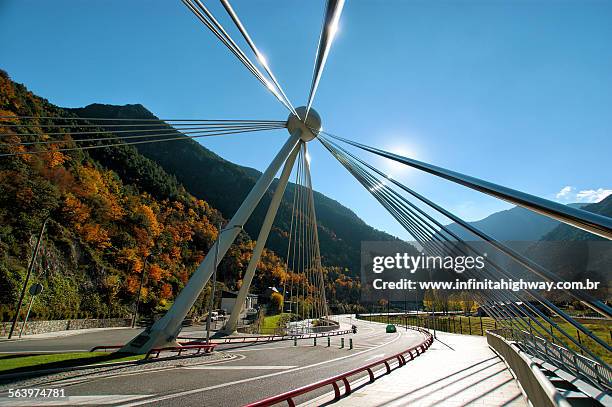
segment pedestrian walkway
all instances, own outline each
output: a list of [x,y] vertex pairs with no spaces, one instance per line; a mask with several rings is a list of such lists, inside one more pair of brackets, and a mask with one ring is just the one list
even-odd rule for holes
[[354,391],[351,395],[331,404],[335,406],[356,406],[360,407],[379,406],[441,406],[445,407],[470,406],[527,406],[528,404],[516,381],[504,363],[488,346],[485,337],[438,333],[437,337],[443,342],[435,341],[428,351],[402,367]]

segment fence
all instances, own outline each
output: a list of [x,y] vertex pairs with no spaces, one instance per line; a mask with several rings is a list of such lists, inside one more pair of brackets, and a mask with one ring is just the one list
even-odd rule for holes
[[[153,348],[145,355],[144,359],[148,359],[155,355],[155,358],[159,357],[160,353],[165,352],[172,352],[177,354],[177,356],[181,356],[183,352],[195,351],[195,354],[199,354],[203,351],[206,353],[211,353],[217,345],[216,343],[205,344],[188,343],[178,346],[174,346],[157,348]],[[116,351],[122,348],[125,345],[100,345],[91,349],[90,352],[103,351]]]
[[357,315],[357,318],[371,321],[396,324],[417,326],[428,329],[453,333],[473,335],[485,336],[487,330],[497,329],[498,325],[495,319],[485,317],[459,316],[453,315],[445,316],[425,314],[383,315]]
[[[298,339],[306,339],[322,337],[347,335],[354,332],[351,330],[336,330],[328,332],[297,334],[275,335],[240,336],[220,338],[209,341],[214,344],[252,343],[263,342],[271,342]],[[189,341],[181,343],[181,345],[186,345],[205,341],[207,338],[187,337],[179,337],[176,339]]]

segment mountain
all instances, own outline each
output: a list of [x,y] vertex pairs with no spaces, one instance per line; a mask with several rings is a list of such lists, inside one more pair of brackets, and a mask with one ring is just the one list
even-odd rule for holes
[[[22,85],[12,82],[6,73],[0,70],[0,226],[0,318],[4,321],[11,320],[41,226],[46,225],[29,283],[40,282],[44,289],[33,304],[31,318],[46,319],[113,317],[129,315],[139,294],[141,299],[141,314],[149,314],[166,309],[213,244],[218,233],[215,225],[223,220],[221,214],[207,203],[191,196],[179,182],[156,163],[141,155],[133,146],[122,145],[111,148],[79,149],[83,142],[72,138],[73,131],[89,132],[98,130],[89,122],[76,122],[70,113],[35,95]],[[245,234],[241,236],[220,267],[228,282],[237,281],[252,244]],[[282,268],[281,260],[269,252],[263,262],[267,269]],[[196,312],[201,309],[210,290],[206,288],[194,308]],[[107,141],[87,140],[84,146],[103,146]],[[262,285],[276,284],[279,279],[265,273],[271,281],[264,281]],[[108,133],[100,132],[88,138],[113,136]],[[141,275],[145,284],[140,290]]]
[[[602,238],[577,228],[564,224],[560,224],[543,236],[541,240],[546,241],[578,241],[601,240],[605,240]],[[598,203],[584,204],[580,207],[584,210],[605,216],[612,217],[612,195],[610,195]]]
[[[0,321],[11,320],[41,228],[46,225],[29,283],[40,282],[45,288],[33,303],[31,319],[46,319],[122,317],[130,314],[140,297],[140,315],[165,312],[217,238],[217,225],[231,216],[259,175],[259,171],[230,163],[190,139],[165,144],[164,148],[137,148],[112,139],[119,134],[77,116],[75,110],[58,107],[11,80],[6,72],[0,70]],[[344,206],[316,192],[315,204],[319,213],[319,231],[326,265],[323,270],[330,307],[338,312],[359,312],[360,282],[348,275],[346,269],[358,271],[360,241],[393,238],[370,227]],[[271,239],[278,251],[266,249],[262,255],[253,285],[253,292],[262,292],[269,286],[281,287],[285,281],[299,281],[301,277],[285,270],[282,249],[289,224],[294,185],[290,185]],[[258,225],[262,220],[271,194],[267,194],[251,222],[235,241],[218,268],[219,288],[237,289],[250,258]],[[201,313],[212,291],[208,283],[192,310],[196,315]],[[117,114],[152,114],[139,105],[115,107]],[[311,298],[299,298],[300,310],[311,306]],[[93,105],[87,113],[96,107],[106,110],[109,106]]]
[[[164,143],[163,148],[159,148],[159,144],[140,144],[135,146],[142,155],[153,161],[178,180],[191,194],[200,199],[204,199],[214,207],[220,210],[224,217],[229,218],[233,215],[254,184],[261,173],[253,168],[245,167],[227,161],[195,141],[176,132],[177,137],[185,137],[184,141]],[[321,252],[323,264],[331,266],[340,266],[348,269],[348,274],[354,276],[359,274],[360,249],[361,241],[377,241],[394,240],[395,238],[368,225],[353,212],[336,201],[315,191],[314,200],[318,223]],[[97,104],[93,104],[83,108],[69,110],[80,117],[99,118],[113,118],[122,119],[121,124],[135,124],[134,129],[138,129],[139,119],[158,119],[143,106],[138,104],[121,106]],[[289,182],[267,243],[268,248],[281,255],[286,253],[290,226],[295,185]],[[277,181],[264,196],[244,228],[252,238],[256,238],[272,196]],[[116,129],[111,121],[105,123],[104,128],[111,132]],[[159,132],[170,133],[176,130],[169,126]]]
[[[609,289],[610,279],[610,271],[612,267],[612,245],[610,241],[604,238],[565,224],[560,224],[544,236],[540,241],[533,244],[528,249],[525,254],[532,259],[566,281],[584,281],[588,279],[600,283],[599,290],[589,291],[590,295],[605,301],[610,301],[612,293]],[[597,203],[584,205],[582,209],[605,216],[612,217],[612,195]],[[570,297],[558,292],[551,294],[551,298],[557,301],[561,300],[570,301]]]
[[[510,209],[494,213],[483,219],[469,223],[500,241],[507,241],[522,242],[537,241],[560,225],[560,222],[521,207],[516,206]],[[477,240],[477,238],[456,223],[452,223],[446,226],[461,238],[465,240]],[[580,203],[570,204],[571,206],[579,208],[585,205]]]

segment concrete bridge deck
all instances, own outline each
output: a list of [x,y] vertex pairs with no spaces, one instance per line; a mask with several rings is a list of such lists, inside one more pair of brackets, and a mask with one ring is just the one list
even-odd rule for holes
[[[425,354],[418,357],[403,367],[395,370],[372,383],[363,386],[344,398],[329,405],[349,407],[392,406],[443,406],[447,407],[468,406],[529,406],[517,382],[504,363],[488,346],[485,337],[472,336],[443,333],[437,333],[437,337],[448,346],[436,341]],[[324,396],[303,405],[309,406],[320,405],[325,402],[324,398],[329,396]]]

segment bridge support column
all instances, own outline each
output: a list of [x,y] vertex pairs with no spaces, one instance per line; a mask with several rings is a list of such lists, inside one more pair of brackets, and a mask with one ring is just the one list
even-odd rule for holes
[[242,284],[233,307],[231,314],[222,331],[227,334],[231,334],[235,332],[237,327],[237,323],[244,303],[249,291],[250,286],[254,277],[257,265],[259,261],[267,240],[272,225],[281,202],[300,146],[298,145],[294,150],[287,160],[284,167],[259,233],[251,258],[244,276]]
[[[181,329],[182,322],[197,299],[203,288],[210,278],[214,270],[214,253],[218,244],[217,264],[221,261],[240,231],[238,227],[220,235],[217,241],[213,246],[181,292],[177,296],[174,303],[168,312],[151,327],[133,339],[119,351],[123,352],[141,354],[148,352],[152,348],[176,343],[176,338]],[[270,185],[281,166],[298,147],[299,136],[292,135],[285,143],[268,167],[255,184],[229,223],[227,227],[243,226],[246,222]]]

